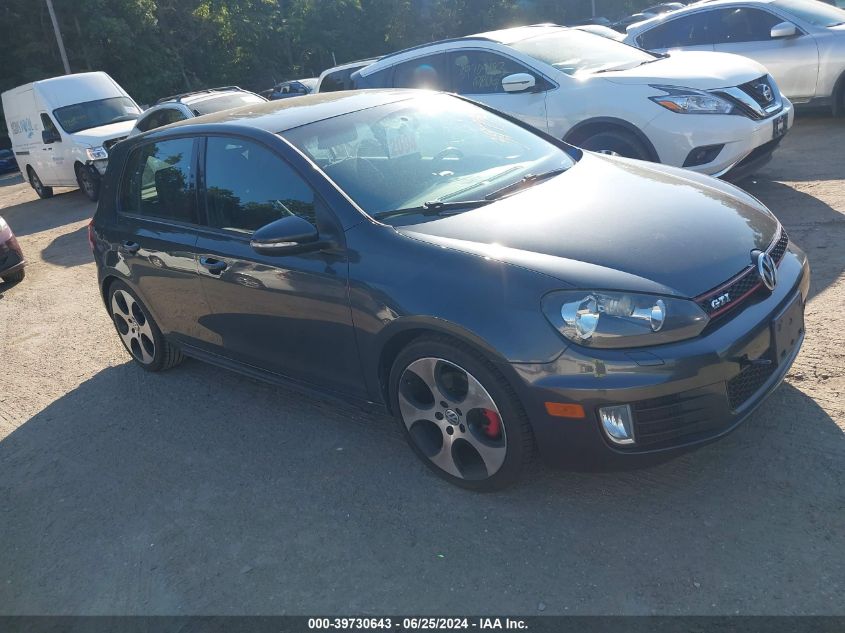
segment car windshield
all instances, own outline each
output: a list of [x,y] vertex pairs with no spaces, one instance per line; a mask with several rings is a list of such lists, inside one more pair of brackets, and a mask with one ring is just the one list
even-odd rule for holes
[[573,165],[573,158],[559,147],[528,130],[474,105],[450,96],[433,94],[355,112],[305,125],[282,133],[284,137],[304,152],[367,213],[390,223],[418,222],[433,212],[456,213],[486,203],[504,189],[524,181],[525,186]]
[[60,107],[52,112],[63,129],[69,134],[118,122],[134,120],[140,115],[140,111],[131,99],[124,97],[113,97]]
[[544,62],[569,75],[632,68],[656,60],[658,56],[613,40],[579,30],[563,29],[550,34],[540,35],[516,42],[510,45],[515,50]]
[[798,18],[816,26],[824,27],[837,26],[845,23],[845,10],[814,0],[776,0],[773,5],[793,15]]
[[212,97],[187,106],[198,116],[212,113],[251,104],[261,103],[266,100],[256,95],[247,93],[237,93],[233,94],[228,94]]

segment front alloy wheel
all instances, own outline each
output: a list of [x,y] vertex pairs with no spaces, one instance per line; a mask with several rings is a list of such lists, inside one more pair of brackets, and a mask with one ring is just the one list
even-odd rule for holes
[[417,455],[439,475],[458,485],[478,490],[490,490],[504,487],[517,480],[533,451],[533,440],[528,422],[508,384],[482,357],[460,343],[435,339],[414,343],[399,355],[392,374],[394,406],[405,429],[407,438]]

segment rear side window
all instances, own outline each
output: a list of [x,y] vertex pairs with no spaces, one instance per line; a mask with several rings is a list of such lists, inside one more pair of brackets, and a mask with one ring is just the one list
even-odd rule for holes
[[394,71],[394,88],[416,88],[446,91],[450,90],[446,54],[436,54],[418,58],[396,65]]
[[196,223],[196,196],[194,186],[193,162],[194,140],[189,138],[162,141],[141,146],[133,150],[128,159],[121,186],[121,211],[147,217],[190,223]]
[[352,78],[353,88],[358,89],[392,88],[392,78],[394,68],[391,66],[386,68],[369,74],[365,76],[354,74]]
[[456,92],[463,95],[471,95],[505,93],[502,87],[502,79],[509,75],[517,73],[528,73],[534,75],[525,67],[510,59],[489,51],[461,51],[450,54],[450,64]]
[[347,90],[351,89],[351,74],[359,68],[352,68],[350,69],[340,70],[327,74],[320,83],[319,92],[330,92]]
[[713,12],[712,40],[715,44],[726,44],[759,41],[767,41],[771,39],[771,29],[784,20],[766,11],[757,9],[741,7],[742,8],[723,9]]
[[657,49],[677,48],[691,46],[713,44],[713,39],[710,30],[710,12],[700,12],[695,14],[669,20],[642,34],[639,38],[640,47],[648,50]]
[[213,227],[245,233],[251,233],[269,223],[290,215],[297,215],[316,225],[315,195],[310,186],[282,159],[266,147],[256,143],[236,138],[210,137],[207,144],[205,177],[207,196],[208,224]]

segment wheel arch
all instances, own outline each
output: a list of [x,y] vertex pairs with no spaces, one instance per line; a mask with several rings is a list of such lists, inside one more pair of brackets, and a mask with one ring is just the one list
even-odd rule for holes
[[406,317],[394,321],[379,334],[376,343],[376,376],[379,393],[388,411],[393,413],[389,393],[389,379],[391,370],[396,358],[402,350],[414,341],[425,336],[443,336],[469,347],[481,355],[493,365],[513,387],[514,374],[505,358],[487,341],[464,327],[447,320],[430,317]]
[[627,121],[614,117],[594,117],[580,122],[574,126],[568,131],[563,140],[567,143],[577,146],[580,142],[596,133],[615,129],[624,131],[633,134],[645,147],[652,162],[661,163],[660,158],[652,142],[639,128]]
[[845,71],[843,71],[834,85],[834,88],[832,92],[832,112],[834,117],[845,115]]

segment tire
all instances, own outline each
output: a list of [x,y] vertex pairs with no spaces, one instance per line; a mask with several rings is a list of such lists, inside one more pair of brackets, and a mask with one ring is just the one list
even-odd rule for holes
[[100,188],[100,179],[99,174],[94,171],[93,168],[79,164],[75,167],[77,182],[81,191],[93,202],[98,201]]
[[53,188],[44,185],[32,167],[28,167],[28,176],[30,184],[40,199],[46,199],[53,196]]
[[19,283],[24,280],[25,276],[25,269],[21,269],[15,273],[8,275],[2,277],[3,281],[10,284],[15,284]]
[[610,154],[641,160],[652,160],[649,151],[639,138],[631,132],[619,129],[612,129],[598,132],[574,144],[586,150]]
[[411,448],[422,461],[438,475],[455,485],[477,491],[499,490],[518,482],[533,460],[535,451],[534,439],[530,424],[513,389],[489,361],[468,345],[441,335],[430,335],[416,339],[400,352],[394,362],[389,376],[389,395],[392,408]]
[[132,290],[122,281],[113,281],[109,288],[108,297],[108,310],[120,338],[133,360],[145,370],[155,372],[169,369],[179,364],[183,359],[183,353],[165,339],[146,307]]

